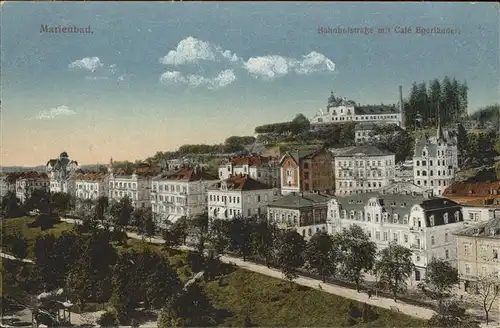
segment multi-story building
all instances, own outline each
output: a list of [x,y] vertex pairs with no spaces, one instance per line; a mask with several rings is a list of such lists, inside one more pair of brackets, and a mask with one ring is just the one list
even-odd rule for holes
[[395,155],[388,151],[377,148],[373,146],[360,146],[350,148],[335,155],[334,165],[335,171],[335,181],[336,185],[335,194],[338,196],[344,196],[359,193],[376,191],[386,186],[393,181],[395,173]]
[[429,138],[424,135],[416,139],[415,149],[413,158],[414,180],[415,184],[420,186],[432,188],[435,196],[441,196],[446,188],[452,184],[458,169],[458,158],[457,139],[454,131],[443,131],[438,123],[437,133],[435,137]]
[[355,143],[356,145],[360,145],[365,144],[378,139],[379,138],[375,135],[374,135],[376,127],[379,125],[373,122],[364,122],[356,124],[355,129]]
[[333,210],[328,222],[336,232],[355,224],[363,228],[372,241],[376,243],[379,250],[385,248],[392,241],[409,248],[413,251],[413,262],[416,267],[411,280],[412,284],[424,278],[428,262],[434,257],[445,259],[456,266],[456,240],[453,233],[464,226],[464,221],[459,204],[447,199],[439,198],[428,199],[421,195],[380,195],[376,193],[349,196],[339,199],[340,204],[337,210]]
[[87,173],[82,173],[78,174],[74,177],[75,183],[75,195],[77,199],[84,199],[97,200],[98,198],[103,196],[108,197],[109,191],[108,174],[103,172],[89,172]]
[[413,161],[412,159],[409,160],[395,165],[395,172],[394,181],[397,182],[409,182],[413,183],[414,182]]
[[393,182],[379,190],[379,194],[389,194],[412,195],[418,195],[423,196],[427,198],[431,198],[432,194],[432,190],[423,188],[412,183],[413,182],[401,181]]
[[491,205],[500,200],[500,181],[489,181],[485,182],[458,182],[454,183],[445,189],[442,195],[447,198],[452,199],[462,204],[481,205]]
[[280,160],[281,191],[283,195],[293,192],[321,192],[329,194],[334,194],[335,186],[333,167],[333,158],[330,152],[326,148],[321,148],[316,150],[298,151],[294,151],[286,152]]
[[243,156],[231,158],[224,161],[219,167],[219,177],[221,180],[225,180],[233,176],[242,175],[247,175],[252,178],[275,188],[279,188],[280,167],[278,161],[274,158],[259,156],[261,155],[251,155],[249,156]]
[[74,187],[73,181],[67,181],[70,177],[78,168],[78,162],[71,160],[66,152],[62,152],[58,158],[49,160],[46,165],[46,169],[50,179],[50,191],[53,193],[59,192],[70,193],[72,194],[75,190],[71,187]]
[[11,192],[16,193],[16,183],[17,177],[22,173],[2,173],[0,177],[0,197],[4,197],[8,192]]
[[404,122],[402,94],[402,88],[400,85],[399,92],[400,94],[399,105],[366,105],[362,106],[351,100],[347,100],[346,98],[334,97],[333,90],[327,102],[326,110],[320,109],[315,116],[310,119],[312,128],[319,128],[337,123],[356,122],[372,122],[380,124],[395,124],[404,128]]
[[206,192],[208,187],[220,180],[204,171],[197,166],[193,168],[183,168],[170,172],[163,173],[153,178],[151,185],[151,204],[153,213],[158,224],[162,227],[166,221],[173,222],[184,216],[194,216],[206,212],[207,200]]
[[266,209],[267,205],[278,197],[279,190],[252,178],[247,175],[238,175],[219,182],[212,186],[208,191],[208,214],[211,221],[215,219],[231,219],[237,217],[243,218],[257,216],[259,217],[266,214]]
[[500,281],[500,216],[487,221],[481,222],[469,226],[456,232],[456,236],[458,253],[458,269],[460,280],[460,284],[461,288],[467,291],[471,282],[476,281],[479,277],[492,275],[497,276]]
[[109,198],[110,202],[116,201],[120,201],[123,197],[127,196],[131,199],[133,207],[138,208],[150,207],[150,198],[151,194],[150,190],[152,177],[156,176],[159,172],[146,163],[142,163],[130,174],[123,169],[114,170],[110,169],[109,180]]
[[46,173],[33,172],[23,172],[17,176],[16,185],[16,196],[21,202],[25,202],[27,197],[31,194],[34,190],[39,189],[50,191],[50,182],[49,178]]
[[319,193],[297,193],[293,192],[269,204],[267,210],[267,214],[268,222],[276,224],[278,228],[285,229],[294,229],[306,239],[310,239],[316,232],[328,232],[327,219],[332,208],[337,208],[337,202],[332,196]]

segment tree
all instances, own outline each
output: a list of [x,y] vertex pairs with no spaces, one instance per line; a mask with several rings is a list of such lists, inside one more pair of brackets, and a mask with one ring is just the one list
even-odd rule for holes
[[25,207],[27,211],[38,210],[42,214],[48,214],[49,216],[52,214],[52,210],[51,193],[44,189],[34,189],[29,195],[25,203]]
[[450,263],[442,259],[433,258],[428,264],[424,281],[419,286],[426,295],[432,299],[438,301],[438,308],[441,309],[441,306],[444,299],[450,297],[453,286],[459,283],[459,279],[458,270],[450,265]]
[[382,282],[389,287],[393,295],[394,301],[397,301],[397,294],[406,291],[407,287],[407,281],[411,275],[414,268],[412,261],[412,251],[404,246],[399,245],[394,242],[391,242],[388,247],[380,251],[380,258],[376,263],[376,269],[380,276]]
[[132,213],[134,210],[130,197],[126,196],[122,198],[121,197],[120,201],[113,204],[110,209],[110,212],[114,225],[123,229],[128,225],[129,225]]
[[250,230],[252,231],[251,236],[253,252],[255,254],[265,261],[268,268],[270,265],[273,260],[274,251],[276,244],[275,242],[277,233],[277,228],[266,220],[258,220],[253,222],[254,228]]
[[216,323],[215,318],[215,310],[207,296],[204,293],[201,287],[196,284],[191,285],[181,292],[172,296],[169,300],[166,305],[161,311],[157,321],[158,328],[177,327],[203,327],[212,326]]
[[196,236],[197,240],[197,249],[200,254],[204,254],[204,246],[206,238],[208,231],[208,213],[204,213],[199,215],[198,215],[191,219],[189,223],[191,228],[194,232]]
[[229,245],[231,250],[235,251],[242,256],[245,262],[247,258],[251,253],[251,229],[250,219],[238,217],[231,220],[229,226]]
[[28,253],[28,244],[26,239],[22,233],[20,232],[16,232],[10,241],[10,249],[12,253],[15,257],[20,259],[24,259],[27,257]]
[[479,278],[474,284],[479,298],[479,302],[483,308],[484,312],[485,312],[486,324],[490,323],[489,322],[489,314],[494,303],[499,298],[500,292],[500,281],[497,274],[493,273]]
[[312,237],[307,244],[304,256],[309,266],[321,275],[323,282],[326,282],[326,277],[335,274],[337,268],[339,256],[339,250],[332,236],[324,232],[319,232],[312,236]]
[[479,323],[474,320],[471,316],[467,315],[465,309],[458,306],[456,302],[452,301],[444,305],[439,313],[434,315],[428,322],[429,327],[456,328],[478,328],[480,327]]
[[225,251],[228,246],[230,241],[229,230],[230,224],[230,220],[214,219],[210,225],[210,230],[208,238],[212,248],[214,249],[217,254],[221,254]]
[[277,254],[277,263],[278,267],[286,278],[291,282],[298,277],[297,269],[303,265],[304,265],[304,259],[303,255],[306,245],[304,238],[294,230],[287,230],[282,233],[278,241]]
[[9,191],[2,197],[1,204],[1,213],[4,218],[12,218],[21,216],[24,214],[22,209],[20,200],[17,198],[15,192],[11,191]]
[[95,218],[102,223],[104,222],[106,215],[107,210],[108,212],[109,205],[109,201],[108,197],[104,196],[100,196],[97,200],[96,206],[95,209]]
[[352,224],[348,229],[344,229],[338,236],[342,256],[341,257],[341,264],[340,271],[347,280],[355,282],[357,291],[360,292],[360,286],[364,277],[364,272],[371,270],[375,264],[376,244],[370,240],[368,236],[364,232],[361,227]]
[[459,166],[463,168],[464,160],[467,156],[468,142],[468,136],[467,131],[463,125],[461,124],[458,125],[457,136],[458,155],[459,161]]
[[247,145],[252,144],[255,142],[255,137],[251,136],[231,136],[226,139],[224,143],[224,151],[228,153],[243,151]]
[[52,206],[55,212],[59,214],[63,214],[64,213],[70,209],[71,201],[71,197],[68,193],[57,192],[53,194],[51,198]]
[[290,122],[290,129],[291,133],[297,135],[304,132],[308,132],[310,128],[310,121],[302,114],[297,114],[295,118]]

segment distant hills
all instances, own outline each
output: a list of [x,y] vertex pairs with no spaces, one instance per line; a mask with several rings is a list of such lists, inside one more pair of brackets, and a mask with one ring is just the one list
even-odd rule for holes
[[[0,172],[6,173],[17,172],[26,172],[30,171],[45,172],[46,170],[46,166],[3,166],[5,167],[0,167]],[[87,170],[97,170],[101,165],[93,164],[91,165],[84,165],[79,168],[81,168]]]

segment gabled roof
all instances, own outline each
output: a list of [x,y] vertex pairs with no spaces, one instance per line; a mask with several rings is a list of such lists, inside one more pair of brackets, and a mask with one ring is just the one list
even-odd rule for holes
[[160,174],[153,178],[153,180],[157,181],[161,180],[184,181],[188,182],[195,181],[203,180],[208,181],[217,180],[217,178],[200,169],[188,168],[183,168],[176,171],[164,173]]
[[449,199],[445,198],[431,198],[433,199],[424,200],[420,205],[424,210],[425,211],[430,211],[439,209],[448,208],[459,206],[461,206],[459,204]]
[[381,149],[374,146],[356,146],[358,147],[353,147],[337,154],[336,157],[350,157],[355,155],[356,154],[363,154],[367,156],[383,156],[394,155],[394,154],[384,149]]
[[298,209],[312,206],[316,204],[326,203],[334,197],[322,194],[310,193],[290,193],[284,197],[273,202],[267,205],[269,207],[290,208],[294,209]]
[[48,178],[47,174],[34,171],[29,171],[31,172],[23,172],[16,174],[16,178],[17,180],[24,179],[48,179]]
[[489,182],[472,182],[468,183],[466,182],[461,182],[455,183],[450,186],[446,188],[443,194],[444,196],[463,197],[469,196],[472,197],[491,197],[496,194],[500,199],[500,180],[497,181]]
[[289,151],[284,154],[280,161],[280,165],[282,163],[285,157],[290,156],[298,165],[300,162],[300,160],[309,159],[313,158],[316,155],[325,150],[322,146],[321,148],[317,149],[309,150],[299,150]]
[[210,189],[215,190],[220,190],[224,186],[229,190],[248,191],[261,190],[272,189],[272,187],[266,184],[252,178],[246,175],[240,176],[239,175],[227,179],[216,184]]
[[466,236],[475,236],[485,238],[489,238],[500,239],[500,217],[497,217],[484,222],[480,222],[471,226],[469,226],[454,233],[455,235]]
[[107,173],[101,172],[87,172],[85,173],[80,173],[76,175],[75,175],[74,179],[78,181],[102,181],[106,179],[108,175]]
[[[228,161],[227,162],[234,166],[238,166],[247,165],[251,167],[258,167],[265,163],[269,162],[269,158],[258,155],[252,155],[248,156],[241,156],[228,159]],[[222,163],[221,166],[222,166],[226,164]]]
[[375,114],[373,115],[382,114],[390,114],[392,113],[396,114],[401,112],[400,111],[397,107],[393,106],[383,105],[367,105],[363,106],[356,106],[354,110],[356,115],[366,115]]

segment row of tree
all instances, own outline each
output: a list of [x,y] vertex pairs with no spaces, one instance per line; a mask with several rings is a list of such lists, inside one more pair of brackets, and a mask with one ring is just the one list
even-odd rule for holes
[[452,79],[446,76],[442,81],[435,79],[428,83],[424,82],[418,83],[414,82],[409,95],[404,105],[404,109],[406,125],[410,127],[433,127],[437,125],[439,117],[443,126],[455,123],[460,122],[467,117],[468,99],[468,88],[466,83],[461,83],[454,78]]
[[496,130],[490,130],[486,132],[478,133],[468,132],[462,124],[459,124],[457,132],[459,159],[459,164],[461,168],[476,167],[487,164],[490,164],[494,162],[494,158],[500,154],[500,131]]
[[308,119],[302,114],[297,114],[295,118],[291,121],[278,123],[268,124],[255,127],[255,133],[262,134],[269,134],[284,135],[289,134],[296,135],[305,132],[309,131],[310,127],[310,123]]

